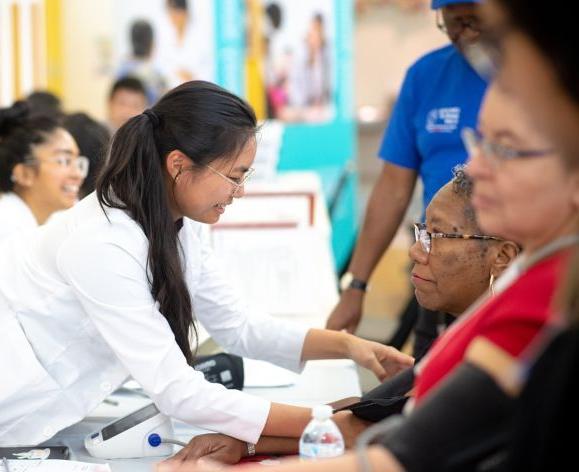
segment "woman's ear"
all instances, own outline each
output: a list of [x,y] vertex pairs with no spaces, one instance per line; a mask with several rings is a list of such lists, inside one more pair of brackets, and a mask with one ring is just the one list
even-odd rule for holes
[[520,249],[519,245],[511,241],[502,241],[497,244],[497,250],[495,258],[491,267],[491,274],[495,276],[495,278],[500,276],[508,267],[512,262],[520,253]]
[[167,156],[165,160],[166,170],[174,181],[182,171],[187,167],[193,164],[189,158],[179,150],[172,150]]
[[15,165],[12,171],[11,177],[11,181],[17,186],[24,188],[30,188],[34,183],[37,171],[34,167],[20,163]]

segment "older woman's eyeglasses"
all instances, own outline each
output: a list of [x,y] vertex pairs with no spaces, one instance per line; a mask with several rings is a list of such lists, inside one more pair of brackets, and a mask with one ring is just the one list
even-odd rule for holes
[[432,239],[435,238],[461,239],[466,240],[472,239],[483,240],[491,240],[502,241],[502,239],[497,237],[484,235],[472,235],[452,233],[444,233],[438,232],[432,233],[427,231],[426,225],[423,223],[414,223],[415,241],[419,242],[424,252],[430,255],[432,243]]
[[247,183],[252,176],[254,172],[254,168],[249,168],[242,177],[238,178],[233,178],[229,177],[215,169],[209,165],[204,166],[231,184],[233,188],[233,195],[237,194],[242,187]]
[[464,128],[461,133],[462,139],[469,155],[473,155],[476,153],[480,153],[488,159],[497,164],[501,162],[514,159],[540,157],[553,153],[554,149],[517,150],[505,145],[490,141],[486,139],[476,130],[469,128]]

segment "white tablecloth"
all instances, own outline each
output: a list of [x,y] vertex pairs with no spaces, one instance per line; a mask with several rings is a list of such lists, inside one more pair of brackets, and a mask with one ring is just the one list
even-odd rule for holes
[[[249,388],[244,391],[278,402],[310,407],[350,396],[360,396],[361,392],[356,368],[353,362],[348,360],[326,360],[322,361],[310,361],[301,375],[297,377],[294,385],[275,388]],[[90,457],[84,447],[84,438],[89,434],[98,430],[111,420],[121,417],[151,402],[148,398],[128,393],[117,393],[110,398],[120,403],[116,406],[103,404],[93,412],[89,418],[61,432],[54,438],[50,440],[51,445],[60,442],[70,447],[72,452],[72,459],[87,462],[106,462]],[[129,472],[152,471],[155,464],[164,458],[144,458],[107,461],[114,472]],[[206,432],[180,422],[174,422],[175,438],[185,442],[195,435]]]

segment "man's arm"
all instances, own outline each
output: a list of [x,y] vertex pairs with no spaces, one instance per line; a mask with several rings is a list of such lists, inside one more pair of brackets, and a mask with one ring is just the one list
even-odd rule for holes
[[[400,225],[410,201],[416,181],[417,175],[415,170],[385,162],[380,176],[371,194],[360,235],[357,241],[351,262],[348,269],[357,279],[367,281],[383,254],[390,244]],[[343,291],[339,302],[328,319],[327,328],[337,330],[346,329],[351,333],[355,331],[360,321],[364,296],[364,292],[357,289],[348,289]]]

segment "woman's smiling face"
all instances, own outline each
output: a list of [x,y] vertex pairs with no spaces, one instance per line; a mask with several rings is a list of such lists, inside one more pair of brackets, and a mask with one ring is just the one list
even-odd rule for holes
[[224,212],[227,205],[231,204],[234,198],[241,198],[244,194],[244,187],[238,185],[243,182],[246,175],[251,169],[256,153],[256,141],[253,137],[245,145],[235,158],[223,158],[214,160],[207,166],[194,167],[189,158],[175,180],[173,186],[176,206],[181,216],[185,216],[199,222],[211,224],[216,223]]

